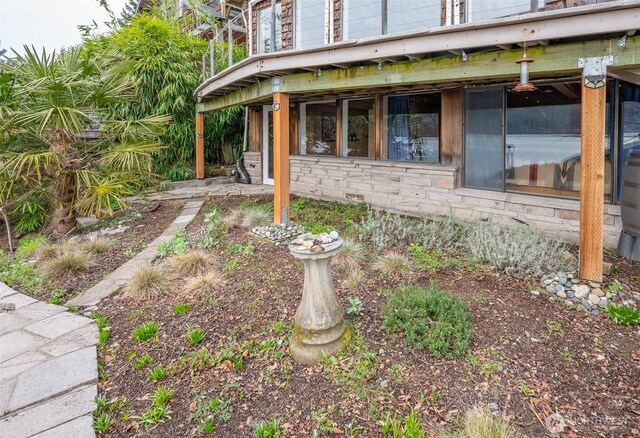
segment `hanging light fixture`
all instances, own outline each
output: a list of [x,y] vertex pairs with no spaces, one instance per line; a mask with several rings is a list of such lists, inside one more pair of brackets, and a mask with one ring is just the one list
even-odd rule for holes
[[537,88],[529,81],[529,73],[528,64],[534,62],[534,60],[527,57],[526,50],[526,41],[524,47],[524,52],[523,57],[515,62],[520,65],[520,81],[511,91],[518,92],[522,92],[533,91]]

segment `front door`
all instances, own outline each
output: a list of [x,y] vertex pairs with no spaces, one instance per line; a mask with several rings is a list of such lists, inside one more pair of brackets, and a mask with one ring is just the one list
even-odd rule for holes
[[274,185],[274,169],[273,165],[274,157],[274,147],[273,124],[273,110],[271,105],[265,105],[263,108],[263,184]]

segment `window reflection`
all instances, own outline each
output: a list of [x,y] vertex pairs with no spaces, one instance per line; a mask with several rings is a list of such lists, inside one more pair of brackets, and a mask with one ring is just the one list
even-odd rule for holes
[[274,23],[271,6],[269,6],[262,8],[257,11],[257,17],[258,23],[257,27],[258,47],[258,53],[267,53],[280,51],[282,48],[281,25],[281,2],[279,1],[275,3],[275,23]]
[[296,14],[296,47],[301,48],[324,44],[326,42],[325,37],[327,22],[327,18],[325,12],[325,2],[312,0],[302,0],[295,2]]
[[392,96],[388,98],[386,127],[387,131],[387,158],[393,160],[421,161],[431,163],[438,163],[440,158],[439,153],[440,116],[441,101],[440,93],[434,94],[408,95],[404,96]]
[[343,108],[346,121],[345,125],[347,129],[343,133],[343,156],[348,157],[362,157],[375,158],[375,99],[363,99],[361,100],[352,100],[344,101]]
[[324,102],[320,103],[301,104],[301,119],[302,123],[301,130],[301,147],[305,154],[310,155],[336,155],[336,106],[335,102]]
[[344,40],[352,39],[350,40],[365,38],[375,36],[382,34],[382,2],[379,0],[344,0],[343,14],[344,14]]

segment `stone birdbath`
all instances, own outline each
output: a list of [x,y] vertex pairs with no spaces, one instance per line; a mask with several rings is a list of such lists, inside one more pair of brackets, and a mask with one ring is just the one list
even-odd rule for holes
[[319,363],[325,355],[330,356],[340,351],[344,347],[346,328],[344,322],[344,309],[340,303],[334,290],[330,268],[330,260],[339,250],[343,242],[335,232],[318,236],[310,235],[304,235],[296,239],[289,244],[289,249],[292,255],[304,263],[305,271],[303,292],[301,302],[295,315],[294,324],[294,331],[290,344],[290,351],[293,358],[298,362],[309,365],[314,365]]

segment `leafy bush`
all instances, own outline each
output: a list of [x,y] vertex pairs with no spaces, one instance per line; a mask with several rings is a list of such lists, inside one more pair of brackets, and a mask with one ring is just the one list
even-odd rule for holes
[[219,207],[213,206],[210,212],[205,215],[204,222],[206,223],[205,234],[201,242],[199,242],[198,247],[203,248],[210,248],[216,245],[220,237],[226,232],[227,226],[226,221],[220,217]]
[[15,220],[15,232],[22,233],[32,232],[40,228],[44,224],[48,210],[47,205],[41,202],[31,200],[27,200],[17,204],[12,210],[11,215]]
[[426,349],[436,357],[464,356],[473,335],[472,322],[472,316],[466,303],[462,300],[449,293],[436,290],[434,283],[427,288],[416,286],[407,286],[388,291],[389,296],[388,301],[383,311],[383,328],[393,333],[404,333],[403,339],[409,345],[418,349]]
[[396,246],[403,245],[413,240],[415,234],[414,225],[415,221],[400,216],[395,214],[369,209],[367,219],[360,224],[356,225],[356,229],[362,239],[369,240],[377,247],[381,249]]
[[566,250],[566,244],[539,231],[526,227],[505,227],[495,224],[479,221],[468,230],[465,245],[470,254],[477,259],[490,262],[493,267],[516,277],[525,278],[531,276],[539,276],[549,272],[556,272],[564,267],[563,256]]
[[417,222],[414,234],[414,241],[419,243],[426,248],[432,250],[453,251],[458,249],[465,233],[465,226],[451,215],[445,216],[437,216],[431,220],[424,220]]
[[626,305],[621,305],[611,304],[604,310],[611,318],[616,323],[621,325],[625,325],[640,324],[640,312],[633,307]]
[[124,288],[124,296],[132,298],[143,299],[148,299],[155,298],[166,293],[169,285],[169,279],[161,268],[154,266],[144,266],[135,272],[128,281]]

